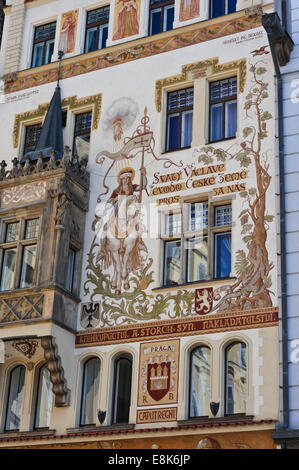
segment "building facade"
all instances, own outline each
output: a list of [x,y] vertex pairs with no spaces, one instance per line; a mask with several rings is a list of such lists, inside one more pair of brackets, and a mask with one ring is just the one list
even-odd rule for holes
[[[283,43],[292,41],[290,59],[276,64],[276,72],[278,88],[277,101],[277,129],[279,129],[277,143],[278,153],[278,160],[277,171],[280,176],[280,183],[278,189],[278,216],[283,220],[279,225],[279,258],[280,312],[280,372],[281,395],[280,420],[273,435],[275,442],[285,448],[299,448],[298,379],[298,344],[298,315],[296,302],[298,298],[298,272],[295,261],[298,255],[298,214],[297,210],[298,192],[298,186],[295,180],[298,174],[298,151],[296,143],[298,139],[298,93],[299,87],[298,72],[299,68],[298,53],[298,41],[299,7],[298,2],[287,0],[274,5],[280,18],[279,27],[275,26],[276,20],[270,22],[268,31],[275,35],[280,28],[280,35],[284,37]],[[274,63],[279,55],[273,53]]]
[[4,357],[0,369],[0,448],[108,448],[113,449],[276,448],[272,435],[279,418],[279,289],[278,284],[275,147],[275,71],[268,39],[261,16],[273,12],[274,4],[266,0],[211,1],[205,0],[114,0],[107,2],[44,0],[14,0],[6,2],[0,65],[4,88],[1,109],[0,187],[1,251],[0,333]]

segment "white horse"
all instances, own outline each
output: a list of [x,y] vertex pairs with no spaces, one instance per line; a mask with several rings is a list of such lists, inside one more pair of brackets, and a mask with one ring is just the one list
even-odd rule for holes
[[[146,246],[142,240],[142,236],[146,231],[142,221],[141,205],[135,195],[129,196],[119,196],[117,202],[105,213],[103,218],[97,231],[99,234],[99,227],[104,235],[103,237],[100,249],[96,257],[96,262],[101,264],[101,267],[106,270],[112,265],[113,267],[113,273],[111,281],[111,289],[115,290],[115,295],[120,295],[122,290],[122,284],[125,290],[129,290],[130,286],[129,281],[129,275],[137,273],[143,269],[148,251]],[[142,251],[147,254],[142,257]]]

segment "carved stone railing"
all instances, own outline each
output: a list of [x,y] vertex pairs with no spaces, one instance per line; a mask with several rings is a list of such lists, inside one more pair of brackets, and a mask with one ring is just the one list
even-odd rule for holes
[[89,178],[89,175],[86,169],[87,165],[87,158],[78,159],[80,158],[76,155],[71,156],[70,148],[66,146],[64,150],[64,153],[61,159],[56,159],[54,151],[50,151],[50,157],[48,161],[44,160],[42,152],[38,153],[36,161],[32,161],[28,155],[22,164],[16,157],[12,161],[12,167],[10,170],[6,170],[7,164],[5,160],[2,161],[0,165],[0,182],[31,175],[35,175],[56,170],[63,169],[68,171],[81,180],[88,182]]

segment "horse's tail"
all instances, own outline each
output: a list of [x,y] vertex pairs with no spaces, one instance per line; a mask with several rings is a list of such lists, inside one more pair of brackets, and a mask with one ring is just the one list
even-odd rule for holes
[[140,250],[139,245],[140,243],[144,244],[141,238],[142,237],[137,237],[134,245],[131,251],[129,259],[130,261],[130,269],[132,272],[136,272],[137,271],[141,268],[142,262],[142,260],[140,254]]

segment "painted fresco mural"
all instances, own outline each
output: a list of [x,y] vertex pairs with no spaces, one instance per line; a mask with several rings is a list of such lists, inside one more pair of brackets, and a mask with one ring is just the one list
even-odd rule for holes
[[140,0],[116,0],[114,18],[114,27],[113,40],[117,40],[125,38],[139,33],[139,24],[140,4]]
[[61,21],[61,26],[59,43],[58,48],[59,51],[63,51],[65,53],[70,53],[74,51],[75,47],[76,35],[78,19],[79,10],[78,9],[69,11],[62,14]]
[[273,117],[267,109],[266,101],[269,96],[268,90],[269,85],[264,79],[267,68],[267,61],[261,60],[255,62],[249,61],[250,83],[244,106],[244,111],[250,125],[242,129],[243,138],[241,142],[225,150],[213,147],[204,147],[200,149],[198,161],[208,164],[233,160],[237,162],[242,169],[254,167],[255,177],[255,185],[239,193],[240,198],[244,200],[242,204],[243,209],[238,216],[242,228],[241,233],[245,248],[237,252],[235,268],[237,279],[233,285],[226,288],[215,289],[213,297],[217,304],[209,311],[231,311],[235,310],[268,307],[273,306],[272,299],[274,294],[271,290],[272,281],[271,274],[274,264],[270,261],[267,246],[267,236],[270,226],[274,219],[274,214],[269,213],[267,209],[266,196],[270,186],[272,178],[269,169],[269,160],[272,156],[271,149],[263,148],[263,140],[268,137],[268,123]]
[[[264,142],[268,135],[268,123],[273,118],[267,107],[269,84],[265,81],[268,59],[252,58],[247,63],[247,79],[244,95],[244,112],[247,123],[241,132],[242,136],[227,148],[217,145],[194,148],[191,163],[185,163],[177,158],[156,154],[154,136],[146,107],[141,118],[136,102],[129,98],[122,98],[120,102],[113,102],[104,120],[104,126],[111,129],[113,137],[112,151],[101,151],[95,159],[103,174],[103,190],[98,196],[98,203],[92,227],[94,237],[88,254],[87,277],[84,286],[84,295],[93,302],[102,300],[100,312],[100,325],[105,326],[121,325],[145,321],[180,318],[217,312],[228,312],[268,308],[273,306],[274,293],[271,289],[272,283],[271,275],[274,265],[270,258],[267,243],[268,233],[275,216],[267,210],[268,193],[272,180],[269,168],[273,148],[266,148]],[[148,242],[144,206],[154,201],[157,206],[177,203],[181,193],[185,191],[198,195],[198,189],[203,190],[212,190],[214,197],[235,193],[237,197],[238,217],[233,224],[239,226],[242,235],[241,248],[235,251],[233,275],[236,281],[217,287],[206,287],[192,290],[188,287],[156,294],[151,288],[159,283],[158,273],[153,270],[154,258]],[[147,174],[149,162],[154,162],[155,173],[150,181]],[[129,137],[124,137],[125,133],[137,120],[135,131]]]
[[179,17],[180,21],[184,21],[192,19],[198,17],[200,12],[200,0],[181,0],[180,3],[180,13]]

